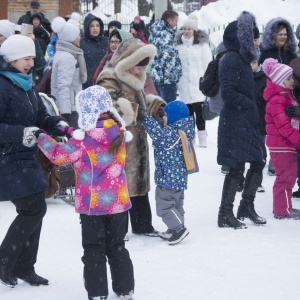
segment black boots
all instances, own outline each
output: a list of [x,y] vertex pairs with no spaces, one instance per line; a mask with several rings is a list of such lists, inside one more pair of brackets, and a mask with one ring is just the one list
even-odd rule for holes
[[258,216],[254,208],[254,201],[257,189],[261,184],[262,180],[262,174],[255,173],[248,171],[246,176],[243,193],[242,194],[242,200],[240,201],[240,205],[238,209],[237,216],[238,220],[245,220],[243,219],[248,218],[255,224],[260,225],[265,224],[267,223],[265,218]]
[[49,283],[50,282],[46,279],[38,275],[35,272],[27,275],[21,275],[23,276],[16,275],[16,277],[33,286],[48,285]]
[[238,189],[239,184],[239,180],[238,180],[227,175],[226,176],[224,182],[223,188],[222,195],[221,205],[219,209],[218,220],[218,226],[222,228],[223,227],[230,227],[235,229],[239,229],[246,228],[246,225],[238,221],[235,217],[233,213],[233,205],[235,198],[236,193]]
[[18,283],[17,278],[16,278],[12,276],[8,273],[6,268],[4,266],[0,266],[0,282],[9,287],[14,288],[17,284]]

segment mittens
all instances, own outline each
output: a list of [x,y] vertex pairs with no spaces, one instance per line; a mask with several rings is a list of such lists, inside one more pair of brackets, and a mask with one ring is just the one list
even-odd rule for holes
[[37,127],[25,127],[23,133],[23,140],[22,142],[24,146],[28,147],[32,147],[36,144],[37,140],[35,133],[41,130]]

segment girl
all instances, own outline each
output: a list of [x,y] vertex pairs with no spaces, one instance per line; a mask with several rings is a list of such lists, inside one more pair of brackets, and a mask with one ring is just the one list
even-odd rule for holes
[[121,299],[131,299],[134,287],[133,266],[124,242],[127,220],[127,212],[131,206],[124,169],[126,154],[124,137],[125,123],[113,107],[111,97],[105,89],[99,86],[92,86],[76,95],[76,105],[79,115],[78,125],[80,129],[74,131],[72,139],[66,144],[59,144],[47,135],[41,134],[38,140],[39,147],[54,164],[61,165],[73,162],[76,176],[75,187],[75,209],[80,215],[82,230],[82,242],[84,253],[82,260],[84,264],[84,280],[89,299],[107,299],[108,289],[106,265],[107,258],[111,271],[113,290]]
[[267,138],[266,143],[269,149],[271,158],[275,169],[276,177],[273,188],[273,211],[275,218],[281,219],[285,218],[299,220],[300,218],[300,211],[292,208],[291,196],[294,185],[297,178],[297,157],[300,145],[300,134],[299,130],[300,118],[291,118],[285,112],[286,107],[292,105],[296,106],[297,103],[292,94],[292,90],[294,85],[294,80],[292,76],[292,69],[288,66],[279,63],[274,59],[270,58],[265,60],[262,66],[263,70],[268,77],[267,85],[264,91],[264,98],[267,102],[266,111],[266,122]]

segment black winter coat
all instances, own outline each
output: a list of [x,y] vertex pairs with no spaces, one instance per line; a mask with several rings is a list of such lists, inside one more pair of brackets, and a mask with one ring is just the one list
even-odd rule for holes
[[262,64],[266,58],[273,58],[277,60],[279,61],[277,62],[284,64],[289,65],[292,60],[298,56],[296,54],[289,51],[284,51],[282,47],[281,49],[275,48],[271,48],[273,49],[262,50],[259,58],[259,64]]
[[[253,73],[249,62],[254,60],[256,53],[254,47],[253,38],[246,43],[238,39],[237,34],[238,28],[242,31],[248,31],[253,29],[247,24],[245,25],[242,21],[237,26],[237,21],[230,23],[225,30],[223,38],[224,44],[228,52],[225,55],[221,63],[220,77],[221,91],[221,95],[224,102],[224,105],[220,115],[218,131],[218,154],[217,158],[218,164],[235,168],[237,163],[257,161],[263,161],[263,143],[261,135],[259,131],[259,115],[254,96],[254,84]],[[252,34],[243,33],[238,36],[246,37]]]
[[[84,37],[81,38],[80,43],[80,47],[84,52],[84,57],[86,62],[87,74],[87,81],[83,85],[83,90],[93,85],[93,77],[97,67],[102,59],[104,57],[109,46],[108,42],[108,38],[103,35],[103,28],[104,26],[102,20],[91,14],[86,16],[84,23]],[[97,20],[100,24],[100,29],[101,27],[100,34],[96,37],[92,37],[89,33],[89,25],[93,20]]]
[[[43,103],[36,91],[32,89],[27,92],[2,75],[0,75],[0,174],[0,201],[17,199],[31,195],[45,190],[47,186],[47,181],[37,159],[38,146],[27,147],[22,144],[23,138],[23,132],[25,127],[39,127],[48,131],[49,120],[53,119],[49,116]],[[18,72],[0,56],[0,71],[8,70],[14,72]]]

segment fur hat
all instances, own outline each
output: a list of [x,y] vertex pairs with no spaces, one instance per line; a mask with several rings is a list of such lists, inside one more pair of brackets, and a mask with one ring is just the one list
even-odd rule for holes
[[6,62],[11,62],[13,61],[21,58],[30,56],[35,57],[36,55],[35,45],[32,39],[29,37],[21,35],[12,35],[6,39],[2,44],[0,49],[1,53],[1,54]]
[[196,15],[194,14],[190,14],[185,20],[183,24],[183,27],[189,27],[196,31],[198,30],[198,19]]
[[183,101],[179,100],[176,100],[169,103],[165,106],[164,110],[167,115],[167,124],[169,124],[173,123],[182,118],[188,117],[189,115],[189,110],[187,106]]
[[263,62],[262,67],[262,68],[264,72],[272,82],[283,87],[285,87],[283,83],[288,76],[292,75],[293,71],[291,67],[287,66],[288,65],[278,63],[278,61],[272,58],[268,58]]
[[10,22],[9,20],[0,20],[0,34],[6,37],[7,38],[15,33],[15,24]]
[[98,85],[95,85],[81,91],[77,94],[75,99],[76,103],[76,108],[79,115],[78,124],[79,128],[85,131],[88,131],[95,128],[98,119],[100,115],[106,112],[111,112],[122,125],[122,126],[125,131],[125,122],[114,107],[110,95],[106,89]]
[[109,21],[108,28],[108,29],[113,26],[114,26],[119,29],[121,29],[122,25],[119,21],[115,20],[114,20],[110,22]]
[[62,17],[57,17],[52,21],[51,26],[54,32],[56,32],[60,40],[72,43],[73,42],[74,42],[79,35],[80,33],[79,27],[68,21],[67,23]]

